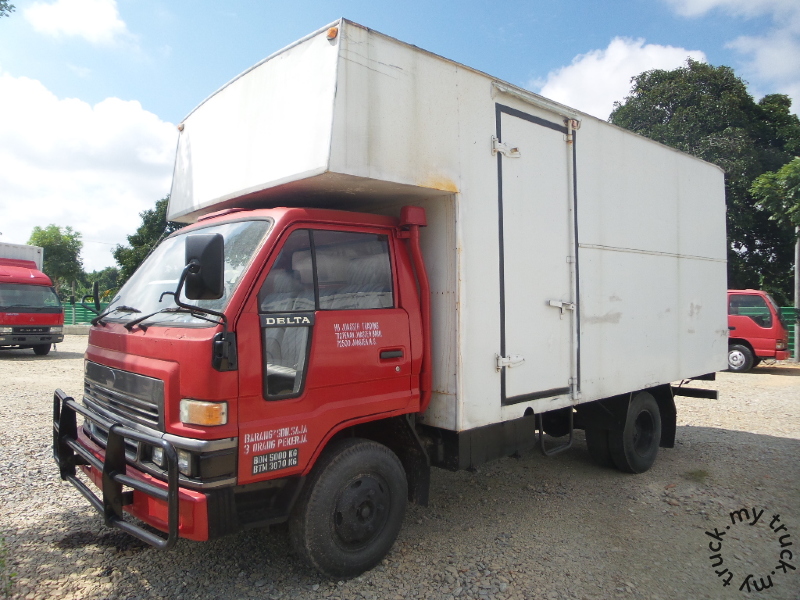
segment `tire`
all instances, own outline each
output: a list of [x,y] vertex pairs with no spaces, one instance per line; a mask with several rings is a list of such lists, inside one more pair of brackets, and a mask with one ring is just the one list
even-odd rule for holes
[[51,348],[51,344],[39,344],[33,346],[33,350],[36,355],[43,356],[49,353]]
[[729,346],[728,361],[728,370],[734,372],[742,373],[750,371],[754,365],[754,356],[749,347],[739,344],[733,344]]
[[762,361],[762,359],[758,357],[754,357],[754,359],[752,367],[754,368],[758,366]]
[[588,450],[591,458],[598,466],[605,467],[615,467],[609,447],[609,434],[608,430],[602,429],[585,429],[585,436]]
[[661,432],[661,419],[658,405],[652,395],[646,392],[640,392],[631,401],[628,408],[624,431],[609,431],[608,439],[610,454],[615,465],[620,471],[632,473],[641,473],[650,469],[656,458],[660,442]]
[[309,564],[324,574],[335,577],[354,577],[374,567],[388,552],[394,543],[401,527],[407,503],[408,487],[405,472],[397,456],[385,446],[372,441],[356,438],[349,438],[331,443],[315,465],[289,520],[290,539],[295,552]]

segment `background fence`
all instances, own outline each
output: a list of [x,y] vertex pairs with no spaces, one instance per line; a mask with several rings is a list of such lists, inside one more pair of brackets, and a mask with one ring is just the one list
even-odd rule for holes
[[[93,312],[87,310],[79,304],[74,305],[68,304],[64,304],[64,319],[65,325],[89,324],[91,320],[96,316]],[[108,303],[101,303],[101,313],[108,305]]]

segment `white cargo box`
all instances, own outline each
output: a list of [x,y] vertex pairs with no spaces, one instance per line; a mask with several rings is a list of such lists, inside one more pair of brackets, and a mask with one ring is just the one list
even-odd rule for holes
[[37,270],[41,271],[43,264],[43,248],[30,245],[15,244],[0,242],[0,258],[6,258],[13,259],[34,261],[37,266]]
[[168,218],[190,222],[204,213],[232,206],[304,205],[398,214],[403,203],[425,206],[430,224],[423,232],[423,249],[432,282],[434,394],[424,422],[457,431],[521,417],[529,407],[537,413],[721,370],[727,365],[725,197],[722,171],[717,167],[410,45],[342,19],[264,60],[203,101],[182,123]]

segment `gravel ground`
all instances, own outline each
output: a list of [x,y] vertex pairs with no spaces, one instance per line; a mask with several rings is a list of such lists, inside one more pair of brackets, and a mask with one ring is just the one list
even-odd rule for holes
[[[270,598],[402,599],[406,598],[587,599],[626,598],[800,598],[800,464],[800,366],[784,364],[760,367],[747,375],[720,373],[716,383],[703,382],[720,390],[720,401],[678,398],[677,447],[661,451],[653,469],[642,475],[627,475],[592,465],[581,432],[573,448],[553,459],[530,453],[489,463],[475,472],[433,471],[430,507],[410,506],[400,538],[381,566],[349,581],[329,581],[304,566],[290,555],[285,528],[250,531],[205,544],[181,540],[171,552],[160,552],[102,524],[99,517],[73,487],[59,480],[51,454],[51,397],[56,386],[79,398],[82,390],[82,355],[87,337],[69,336],[49,357],[35,357],[31,351],[0,350],[0,405],[2,462],[0,466],[0,533],[5,539],[0,548],[0,596],[23,599]],[[747,508],[747,523],[732,519],[731,512]]]

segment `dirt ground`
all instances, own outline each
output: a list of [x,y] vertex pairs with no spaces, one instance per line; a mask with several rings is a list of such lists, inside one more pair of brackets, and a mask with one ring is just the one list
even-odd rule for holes
[[678,398],[677,446],[661,450],[653,469],[639,476],[593,466],[580,432],[572,449],[551,459],[534,452],[489,463],[475,472],[433,471],[430,507],[410,507],[399,539],[382,565],[350,581],[331,581],[308,569],[290,554],[285,529],[253,530],[204,544],[182,540],[170,552],[160,552],[102,524],[102,520],[72,486],[60,480],[51,453],[52,392],[57,386],[76,398],[81,396],[84,336],[70,336],[45,358],[30,351],[0,350],[0,449],[0,536],[0,596],[23,599],[246,598],[346,598],[361,599],[449,598],[590,599],[623,598],[800,598],[800,367],[793,365],[762,366],[747,374],[718,373],[717,381],[692,384],[720,390],[720,400]]

